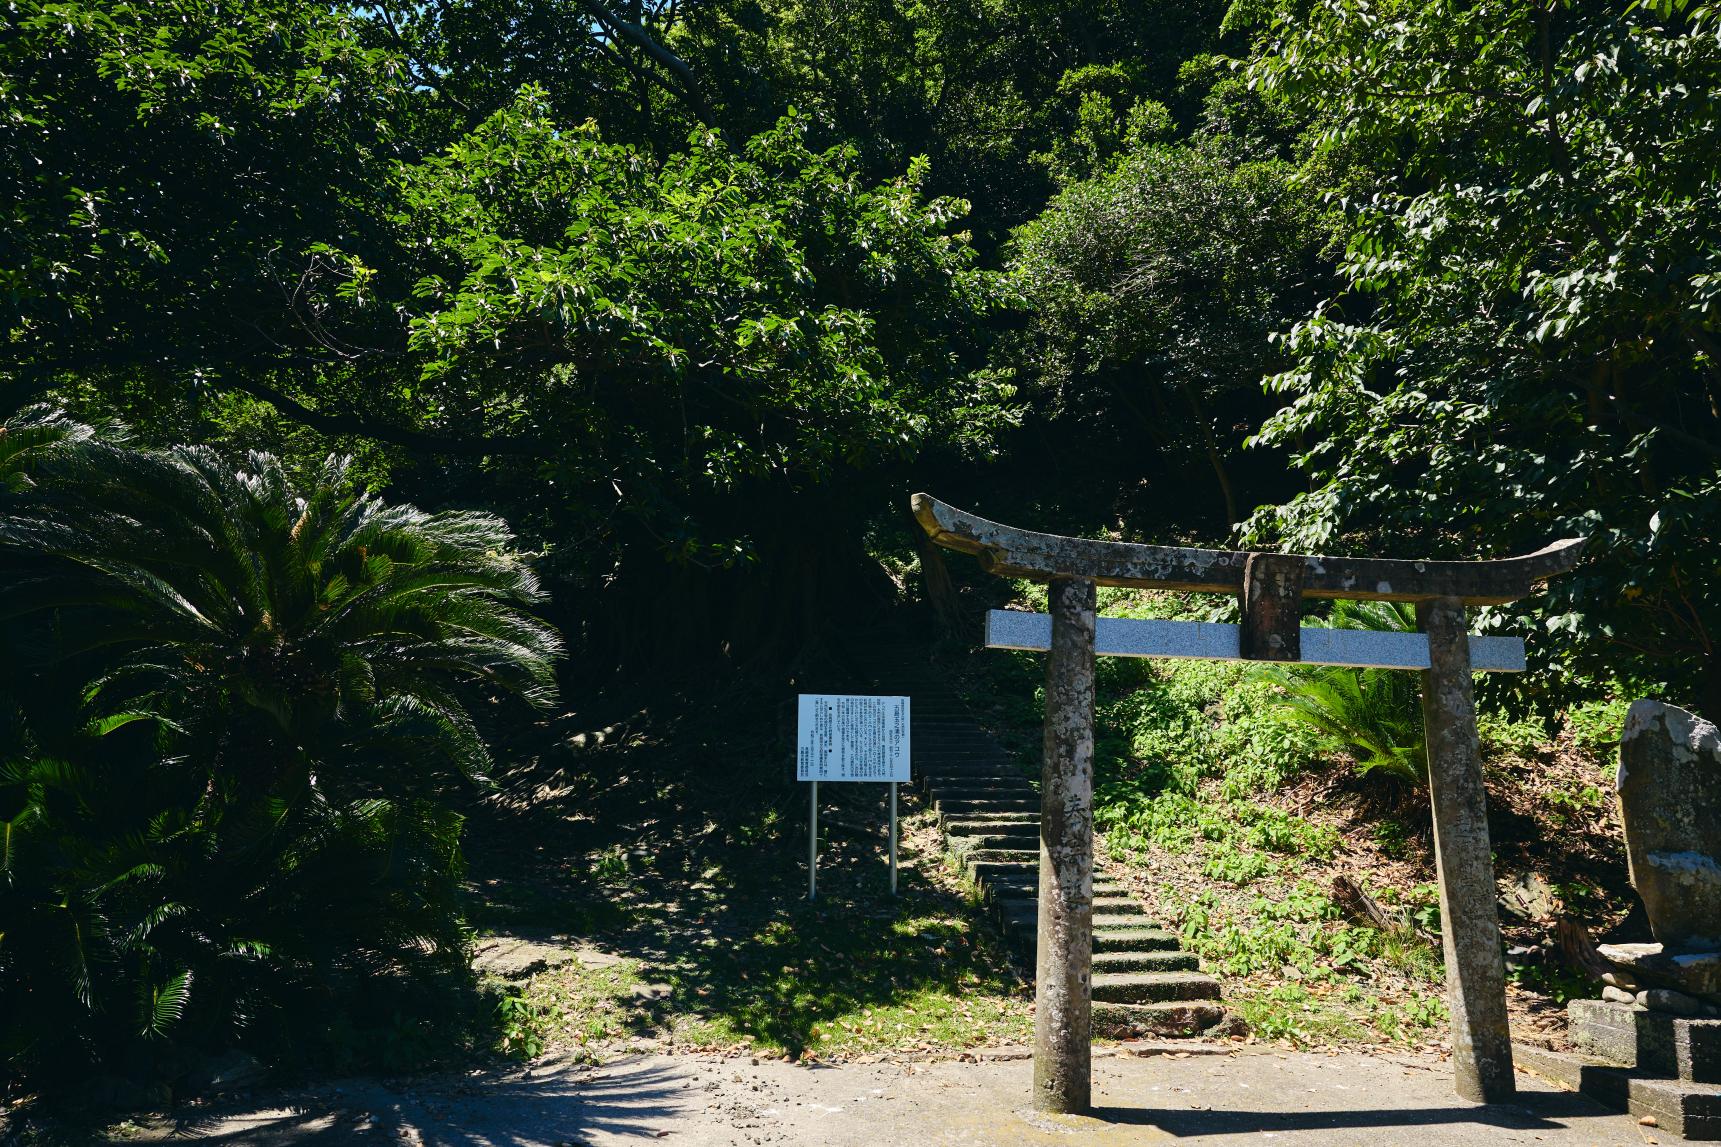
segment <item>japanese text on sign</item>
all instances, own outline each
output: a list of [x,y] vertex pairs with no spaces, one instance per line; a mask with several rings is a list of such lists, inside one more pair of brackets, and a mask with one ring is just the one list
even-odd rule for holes
[[799,696],[797,779],[801,781],[854,781],[901,782],[910,780],[910,715],[908,697],[845,695],[804,695]]

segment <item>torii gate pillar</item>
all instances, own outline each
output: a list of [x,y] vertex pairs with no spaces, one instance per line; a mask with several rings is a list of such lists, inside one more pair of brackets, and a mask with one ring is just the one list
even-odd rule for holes
[[1085,1112],[1091,1104],[1091,975],[1093,868],[1092,801],[1097,610],[1095,582],[1086,578],[1055,579],[1048,584],[1051,644],[1046,664],[1044,750],[1042,767],[1034,1069],[1036,1107],[1065,1114]]
[[1416,603],[1417,620],[1428,636],[1430,667],[1422,672],[1422,700],[1451,1028],[1456,1092],[1463,1098],[1481,1102],[1500,1102],[1514,1095],[1515,1082],[1505,995],[1505,972],[1473,692],[1471,659],[1465,609],[1460,599],[1444,597]]

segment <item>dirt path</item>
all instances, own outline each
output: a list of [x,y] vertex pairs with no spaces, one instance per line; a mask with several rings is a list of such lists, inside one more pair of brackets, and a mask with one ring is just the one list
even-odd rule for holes
[[658,1139],[688,1147],[740,1147],[751,1144],[808,1144],[832,1147],[1069,1144],[1271,1144],[1287,1147],[1371,1147],[1522,1143],[1595,1147],[1658,1142],[1658,1133],[1521,1073],[1519,1103],[1483,1108],[1454,1099],[1449,1072],[1432,1057],[1257,1053],[1179,1057],[1116,1055],[1095,1060],[1096,1114],[1090,1118],[1050,1118],[1025,1111],[1032,1066],[1022,1059],[815,1066],[710,1056],[641,1056],[594,1067],[558,1063],[391,1081],[357,1080],[199,1109],[129,1129],[129,1141],[187,1140],[278,1147],[351,1143],[392,1143],[426,1147],[604,1147]]

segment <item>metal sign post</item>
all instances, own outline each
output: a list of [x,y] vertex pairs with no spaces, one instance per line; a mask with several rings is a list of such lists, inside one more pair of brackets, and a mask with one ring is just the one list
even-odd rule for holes
[[815,778],[810,785],[809,838],[809,860],[808,875],[809,885],[808,900],[816,899],[816,878],[818,821],[818,782]]
[[898,782],[892,781],[890,785],[890,804],[889,841],[890,889],[893,896],[897,893],[898,870],[897,865],[897,806]]
[[897,853],[897,799],[899,782],[911,779],[910,750],[910,700],[906,697],[889,696],[801,694],[798,699],[797,780],[810,782],[808,876],[809,900],[816,899],[818,838],[818,785],[820,781],[889,782],[889,851],[891,894],[896,895],[898,878]]

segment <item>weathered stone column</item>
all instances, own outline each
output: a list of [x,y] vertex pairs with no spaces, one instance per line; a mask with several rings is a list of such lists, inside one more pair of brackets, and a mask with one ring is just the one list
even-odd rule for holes
[[1092,815],[1093,716],[1095,684],[1096,589],[1091,578],[1071,578],[1048,583],[1053,636],[1047,661],[1039,873],[1034,1073],[1036,1106],[1043,1111],[1085,1113],[1091,1105],[1091,981],[1093,858]]
[[1429,774],[1456,1089],[1461,1098],[1496,1103],[1515,1094],[1510,1034],[1505,1004],[1505,974],[1473,692],[1466,614],[1461,599],[1448,597],[1417,603],[1417,619],[1428,637],[1431,668],[1422,673],[1422,696]]

